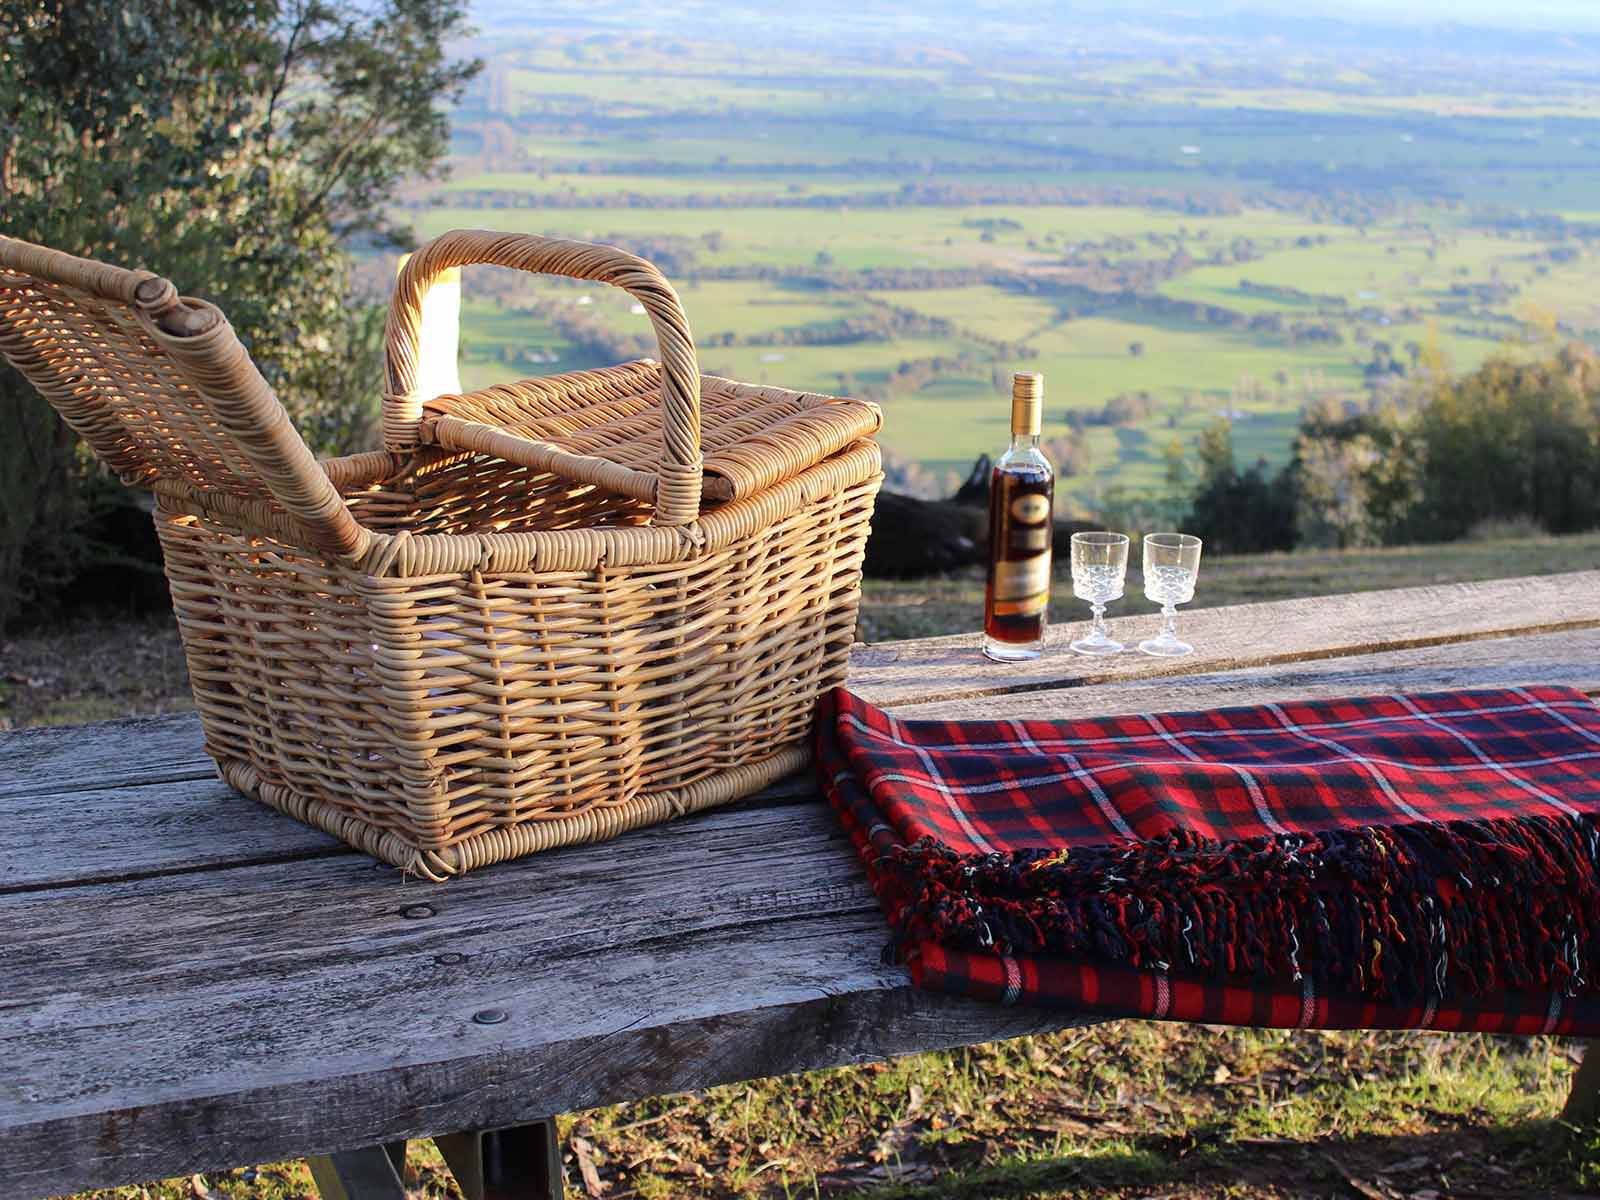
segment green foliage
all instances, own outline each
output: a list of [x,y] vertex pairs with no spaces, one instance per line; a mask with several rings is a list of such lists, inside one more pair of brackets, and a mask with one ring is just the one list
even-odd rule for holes
[[1234,472],[1235,466],[1232,439],[1232,423],[1225,418],[1216,417],[1200,433],[1196,445],[1200,477],[1203,486]]
[[1600,528],[1600,355],[1576,343],[1534,362],[1496,356],[1477,370],[1453,379],[1439,376],[1428,392],[1411,396],[1414,411],[1407,415],[1392,407],[1362,413],[1330,399],[1313,402],[1302,418],[1292,463],[1271,480],[1262,465],[1242,474],[1236,470],[1226,422],[1211,425],[1198,438],[1200,476],[1187,527],[1233,552],[1300,547],[1347,548],[1484,537],[1508,529],[1571,533]]
[[1600,526],[1600,360],[1590,348],[1573,344],[1545,360],[1530,363],[1494,358],[1478,371],[1440,386],[1416,418],[1421,500],[1405,531],[1427,540],[1452,540],[1488,519],[1528,518],[1550,533],[1576,532]]
[[1200,466],[1198,483],[1181,528],[1201,537],[1209,549],[1219,553],[1245,554],[1292,549],[1295,543],[1295,517],[1298,483],[1297,474],[1288,467],[1271,476],[1264,461],[1241,473],[1237,468],[1233,451],[1231,424],[1219,417],[1201,432],[1197,447]]
[[81,484],[81,469],[72,433],[8,364],[0,362],[0,495],[0,623],[11,612],[68,583],[82,567],[89,550],[80,533],[87,507]]
[[1182,528],[1201,537],[1209,545],[1224,553],[1249,554],[1292,549],[1296,541],[1295,515],[1297,498],[1294,473],[1286,468],[1270,476],[1264,463],[1257,463],[1243,473],[1232,472],[1217,478],[1196,493]]
[[1313,407],[1303,420],[1295,451],[1299,542],[1309,546],[1343,548],[1378,545],[1403,540],[1412,509],[1419,500],[1417,444],[1413,433],[1391,408],[1375,414],[1346,414],[1327,403]]
[[[456,98],[477,67],[450,59],[445,42],[465,30],[463,0],[20,0],[0,7],[0,193],[5,233],[82,255],[155,270],[223,308],[286,407],[321,451],[338,451],[365,442],[376,417],[379,333],[369,305],[351,303],[346,246],[396,244],[400,236],[383,209],[399,179],[436,176],[447,145],[448,123],[440,107]],[[75,567],[62,557],[84,512],[76,494],[89,470],[70,441],[52,432],[54,418],[14,372],[0,374],[0,508],[7,511],[0,550],[0,621],[39,599]]]

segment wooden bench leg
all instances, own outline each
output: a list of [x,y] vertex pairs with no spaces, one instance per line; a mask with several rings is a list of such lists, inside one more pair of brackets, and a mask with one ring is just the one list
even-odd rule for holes
[[[466,1200],[563,1200],[564,1183],[555,1118],[509,1128],[435,1136],[434,1140]],[[322,1200],[407,1200],[403,1181],[407,1143],[401,1142],[306,1159]]]
[[553,1118],[500,1130],[476,1131],[440,1136],[434,1140],[467,1200],[563,1200],[564,1184],[556,1122]]
[[1600,1116],[1600,1040],[1592,1040],[1587,1043],[1583,1060],[1574,1076],[1570,1093],[1562,1114],[1562,1120],[1574,1125],[1585,1125],[1594,1123]]
[[324,1156],[308,1157],[307,1162],[322,1200],[408,1200],[403,1178],[407,1144],[403,1141],[382,1146],[376,1146]]

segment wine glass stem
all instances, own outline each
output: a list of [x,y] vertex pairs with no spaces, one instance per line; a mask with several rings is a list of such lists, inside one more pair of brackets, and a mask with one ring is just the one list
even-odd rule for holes
[[1092,603],[1092,637],[1097,640],[1104,640],[1107,636],[1104,615],[1107,606],[1097,603]]
[[1166,641],[1176,640],[1176,609],[1172,603],[1166,603],[1162,607],[1163,620],[1161,634],[1161,638]]

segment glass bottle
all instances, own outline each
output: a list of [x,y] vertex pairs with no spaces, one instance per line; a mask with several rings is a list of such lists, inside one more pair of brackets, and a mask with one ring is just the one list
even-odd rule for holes
[[990,658],[1005,662],[1037,658],[1042,652],[1051,576],[1054,469],[1039,447],[1042,422],[1043,378],[1039,373],[1018,373],[1013,376],[1010,447],[993,466],[989,490],[990,544],[986,590],[983,652]]

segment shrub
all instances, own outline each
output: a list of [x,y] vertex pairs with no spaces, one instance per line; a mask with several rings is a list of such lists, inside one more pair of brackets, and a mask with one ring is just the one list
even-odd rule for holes
[[[449,132],[437,101],[453,98],[477,68],[448,58],[444,43],[465,30],[461,0],[215,0],[177,5],[167,0],[19,0],[0,7],[0,187],[8,234],[78,254],[153,270],[221,306],[295,420],[321,451],[337,451],[365,441],[377,414],[377,323],[368,305],[351,304],[346,246],[355,238],[370,246],[397,245],[408,238],[384,214],[388,194],[399,178],[437,175]],[[31,388],[9,368],[0,379],[0,626],[27,604],[37,604],[105,549],[84,533],[97,475]]]

